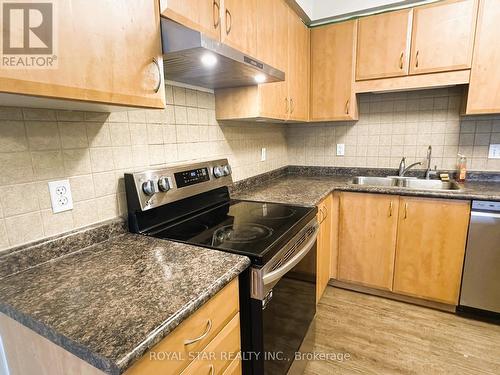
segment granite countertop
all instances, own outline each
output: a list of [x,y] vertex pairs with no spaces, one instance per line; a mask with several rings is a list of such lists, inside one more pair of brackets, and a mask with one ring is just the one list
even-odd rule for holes
[[478,181],[466,182],[459,191],[445,191],[410,189],[406,188],[359,185],[352,184],[352,176],[302,176],[290,174],[260,183],[258,187],[254,187],[234,192],[232,197],[236,199],[264,201],[312,206],[316,205],[332,191],[344,191],[378,193],[441,198],[460,199],[470,199],[500,201],[500,182],[482,182]]
[[240,273],[249,266],[250,260],[245,257],[199,247],[127,233],[119,235],[81,250],[28,268],[0,279],[0,311],[11,317],[94,366],[110,374],[121,374],[134,362]]

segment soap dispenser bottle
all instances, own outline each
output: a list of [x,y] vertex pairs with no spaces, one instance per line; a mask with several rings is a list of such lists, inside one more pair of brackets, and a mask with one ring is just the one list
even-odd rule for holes
[[466,156],[462,154],[458,154],[459,160],[458,158],[457,169],[457,181],[460,182],[465,182],[466,178],[467,168],[467,160]]

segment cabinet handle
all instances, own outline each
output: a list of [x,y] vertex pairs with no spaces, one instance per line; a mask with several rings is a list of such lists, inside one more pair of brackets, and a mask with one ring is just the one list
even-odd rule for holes
[[159,77],[158,76],[158,81],[157,85],[154,89],[154,91],[156,94],[159,90],[161,86],[162,80],[162,74],[160,66],[158,61],[157,58],[153,58],[152,62],[154,63],[157,68]]
[[220,7],[219,3],[215,0],[213,2],[213,14],[214,24],[214,28],[217,29],[220,23]]
[[293,113],[294,111],[294,102],[292,97],[290,100],[290,113]]
[[[232,25],[232,16],[229,10],[227,9],[225,10],[226,22],[226,33],[228,36],[231,31]],[[229,23],[228,21],[229,18]]]
[[419,59],[418,61],[419,55],[419,51],[417,50],[416,54],[416,58],[415,67],[419,68],[418,67],[419,65]]
[[404,52],[401,52],[399,64],[400,69],[403,69],[403,64]]
[[393,213],[393,201],[391,201],[389,207],[389,217],[392,217]]
[[199,341],[203,339],[207,336],[210,331],[212,327],[212,323],[211,319],[208,319],[205,332],[201,335],[193,339],[189,339],[184,341],[184,344],[185,346],[190,345]]
[[345,107],[345,114],[348,115],[349,113],[349,106],[350,100],[349,98],[346,102]]
[[321,207],[318,207],[319,216],[319,220],[318,224],[321,224],[322,223],[324,219],[323,216],[324,214]]
[[407,219],[408,215],[408,203],[405,203],[404,219]]
[[285,113],[288,113],[289,111],[289,107],[288,98],[285,97]]
[[326,206],[323,206],[324,210],[324,219],[325,221],[328,216],[328,210]]

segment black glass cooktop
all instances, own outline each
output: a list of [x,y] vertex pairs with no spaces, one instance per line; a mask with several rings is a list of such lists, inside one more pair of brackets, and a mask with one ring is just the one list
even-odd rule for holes
[[312,208],[271,203],[232,200],[224,204],[188,218],[173,225],[167,226],[149,233],[155,237],[174,240],[236,253],[248,256],[254,264],[263,264],[268,260],[308,222],[314,217],[316,209]]

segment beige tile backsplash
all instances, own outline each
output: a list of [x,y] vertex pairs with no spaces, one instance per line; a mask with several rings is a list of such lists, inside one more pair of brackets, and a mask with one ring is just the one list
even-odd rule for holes
[[[232,165],[235,181],[290,164],[365,167],[397,167],[401,156],[406,155],[410,162],[423,160],[429,144],[433,146],[433,164],[440,168],[454,169],[458,151],[468,156],[470,169],[500,171],[500,161],[487,158],[489,143],[500,143],[500,117],[490,116],[459,118],[459,109],[462,92],[456,88],[385,94],[365,94],[360,97],[360,118],[358,122],[283,125],[242,122],[216,123],[213,94],[167,85],[167,108],[163,110],[135,110],[126,112],[100,113],[5,107],[0,108],[0,250],[122,215],[127,211],[122,177],[124,172],[158,167],[184,161],[227,157]],[[47,181],[66,178],[70,181],[74,202],[74,210],[57,214],[52,213]],[[345,156],[335,156],[336,143],[345,143]],[[260,162],[260,147],[267,147],[267,161]]]
[[[171,163],[212,158],[228,158],[233,168],[233,179],[238,180],[287,165],[285,126],[272,124],[230,123],[218,124],[215,119],[213,94],[177,87],[167,86],[167,108],[163,110],[136,110],[106,114],[89,112],[61,111],[42,109],[0,107],[0,250],[122,215],[126,212],[126,202],[122,177],[124,172],[159,167]],[[74,210],[56,214],[52,213],[47,181],[69,178],[74,202]],[[260,162],[260,147],[267,147],[267,161]]]
[[[288,155],[290,164],[332,166],[363,167],[388,167],[397,168],[402,156],[407,156],[409,164],[418,161],[424,162],[428,145],[433,145],[432,167],[455,170],[458,152],[465,154],[468,158],[468,167],[472,170],[483,170],[500,171],[500,159],[487,159],[489,143],[500,143],[500,116],[459,117],[459,112],[462,96],[462,88],[449,88],[408,92],[377,94],[364,94],[359,96],[359,121],[330,123],[288,125],[287,134]],[[336,156],[336,146],[339,142],[345,144],[345,156]]]

